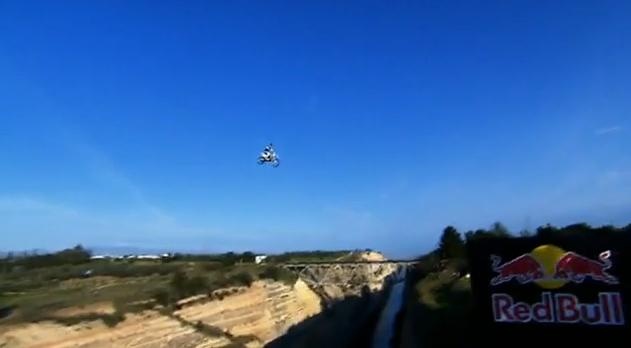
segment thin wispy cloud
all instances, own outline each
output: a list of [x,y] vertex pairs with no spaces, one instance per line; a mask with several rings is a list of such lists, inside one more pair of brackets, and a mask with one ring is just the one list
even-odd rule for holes
[[75,150],[79,153],[92,173],[92,175],[102,180],[107,182],[111,185],[119,187],[127,191],[131,198],[137,202],[144,205],[147,204],[145,199],[139,187],[130,180],[114,163],[109,156],[108,156],[102,151],[93,146],[83,143],[75,143],[73,146]]
[[82,141],[78,142],[75,141],[72,146],[81,156],[94,177],[103,181],[112,186],[123,190],[133,202],[145,211],[150,213],[156,219],[161,222],[174,223],[175,219],[158,206],[148,200],[140,187],[126,175],[122,169],[114,163],[110,156],[96,147]]
[[627,181],[631,180],[631,170],[611,170],[605,172],[599,179],[599,183],[605,185],[610,184],[614,184],[618,183],[622,181]]
[[0,196],[0,212],[27,213],[42,213],[67,216],[77,216],[80,214],[74,209],[61,204],[57,204],[34,198],[25,196]]
[[[191,226],[183,224],[169,216],[163,217],[152,212],[127,213],[123,212],[110,213],[89,211],[77,206],[71,206],[66,203],[23,194],[24,195],[0,195],[0,230],[7,231],[8,235],[0,249],[21,249],[33,247],[55,250],[79,243],[89,245],[93,244],[105,246],[116,245],[131,245],[147,247],[167,247],[180,244],[189,240],[198,242],[226,234],[212,228]],[[42,242],[50,234],[56,234],[54,241]],[[192,241],[187,245],[195,245]],[[25,238],[29,243],[24,243]]]
[[610,127],[598,129],[595,132],[595,134],[600,136],[610,134],[619,132],[623,130],[624,129],[620,126],[612,126]]
[[[210,228],[184,224],[147,197],[140,186],[129,177],[121,167],[104,151],[86,141],[79,132],[63,133],[67,149],[77,155],[81,165],[86,168],[89,175],[100,185],[116,192],[115,199],[120,200],[120,206],[128,208],[100,211],[90,206],[74,204],[70,201],[60,201],[58,197],[52,197],[40,192],[24,192],[9,195],[0,193],[0,230],[12,231],[15,235],[15,241],[7,241],[5,247],[21,248],[20,243],[36,245],[46,235],[52,233],[61,233],[58,239],[46,247],[59,248],[79,242],[104,244],[133,242],[139,245],[160,245],[168,236],[179,235],[194,236],[200,238],[217,234]],[[17,241],[20,234],[30,242]]]

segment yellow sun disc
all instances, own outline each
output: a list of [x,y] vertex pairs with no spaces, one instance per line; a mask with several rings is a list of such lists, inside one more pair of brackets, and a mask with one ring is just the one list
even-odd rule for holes
[[556,246],[547,244],[549,245],[542,245],[532,250],[531,255],[543,266],[545,279],[535,281],[536,284],[545,289],[556,289],[561,287],[567,282],[564,280],[557,280],[553,279],[556,265],[560,259],[566,252],[566,251]]

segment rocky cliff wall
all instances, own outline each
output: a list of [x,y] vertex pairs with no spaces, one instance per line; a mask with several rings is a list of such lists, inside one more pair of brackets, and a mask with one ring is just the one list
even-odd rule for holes
[[358,296],[365,292],[377,292],[383,290],[389,279],[399,271],[402,267],[395,264],[360,264],[358,265],[336,265],[328,267],[319,267],[315,266],[304,269],[300,273],[300,277],[327,303],[334,302],[349,296]]
[[[292,327],[307,334],[303,336],[313,341],[311,337],[322,336],[322,327],[343,327],[345,332],[355,330],[355,326],[339,326],[340,322],[357,324],[357,318],[365,317],[381,296],[377,293],[386,286],[389,278],[400,268],[393,264],[373,265],[354,267],[334,267],[327,270],[315,268],[302,274],[300,278],[292,287],[280,282],[256,281],[250,287],[230,288],[217,291],[212,298],[205,295],[196,296],[179,302],[179,309],[173,312],[153,310],[126,315],[125,320],[110,328],[100,320],[88,321],[68,326],[51,321],[7,326],[0,325],[0,347],[52,347],[56,348],[81,347],[259,347],[282,336]],[[384,257],[377,253],[369,253],[364,258],[373,261],[380,260]],[[97,307],[103,309],[103,314],[111,313],[112,305],[100,303]],[[322,312],[322,304],[330,307],[337,303],[336,309],[315,317]],[[69,308],[61,314],[81,313],[87,309]],[[294,326],[311,318],[315,324],[310,324],[301,329]],[[353,298],[343,304],[345,298]],[[330,333],[336,331],[326,329]]]
[[216,299],[211,300],[204,296],[194,298],[173,313],[163,313],[153,310],[135,314],[128,314],[124,320],[111,329],[99,320],[67,326],[53,322],[46,322],[5,326],[0,326],[0,347],[148,347],[260,347],[265,343],[285,333],[288,328],[320,312],[320,298],[299,279],[293,287],[279,282],[255,281],[250,288],[234,288],[224,290],[225,296],[222,300]]

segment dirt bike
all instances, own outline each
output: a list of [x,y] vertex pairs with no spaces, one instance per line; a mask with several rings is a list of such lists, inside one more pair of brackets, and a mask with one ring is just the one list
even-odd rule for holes
[[260,165],[267,163],[269,163],[274,167],[278,167],[280,163],[279,159],[276,155],[275,153],[262,153],[258,158],[257,163]]

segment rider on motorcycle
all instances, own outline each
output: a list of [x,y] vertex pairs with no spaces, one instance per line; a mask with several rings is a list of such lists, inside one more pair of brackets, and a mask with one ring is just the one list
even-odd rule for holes
[[271,143],[265,147],[263,152],[261,153],[261,157],[262,157],[267,161],[268,161],[272,160],[275,153],[274,152],[273,146]]
[[273,167],[277,167],[280,163],[279,159],[274,149],[272,144],[270,143],[271,144],[267,145],[261,153],[258,159],[258,164],[263,164],[268,163],[272,165]]

